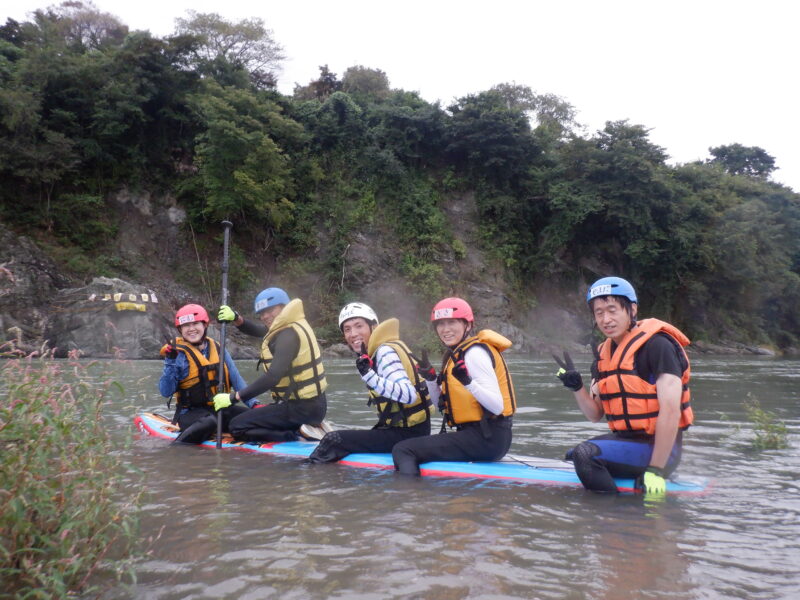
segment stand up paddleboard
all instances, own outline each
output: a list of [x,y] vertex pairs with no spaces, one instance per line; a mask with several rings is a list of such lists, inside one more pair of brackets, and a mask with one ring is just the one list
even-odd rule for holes
[[[558,465],[565,464],[558,461],[534,458],[506,456],[503,460],[494,462],[453,462],[437,461],[420,465],[422,476],[473,478],[509,481],[544,485],[582,487],[580,482],[572,467]],[[222,443],[222,448],[249,452],[301,457],[308,457],[316,446],[318,442],[304,441],[259,443],[237,442],[225,433]],[[171,440],[178,436],[178,427],[172,424],[169,419],[154,413],[142,413],[135,418],[134,423],[140,431],[156,437]],[[394,469],[391,453],[356,453],[347,456],[339,462],[346,465],[365,468]],[[708,492],[709,484],[707,479],[667,480],[667,492],[671,494],[698,495]],[[620,492],[636,492],[633,479],[615,479]],[[208,440],[200,445],[207,448],[216,448],[215,440]]]

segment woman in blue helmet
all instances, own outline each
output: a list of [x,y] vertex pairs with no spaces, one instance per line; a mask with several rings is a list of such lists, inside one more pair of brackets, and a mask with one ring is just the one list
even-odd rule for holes
[[586,488],[601,492],[617,492],[613,477],[636,478],[638,487],[648,494],[663,495],[667,486],[665,480],[677,467],[681,459],[682,433],[693,421],[689,390],[690,366],[684,348],[691,342],[681,331],[668,323],[655,319],[637,320],[638,302],[634,287],[627,281],[616,276],[598,279],[588,290],[587,301],[596,326],[606,338],[597,348],[589,391],[584,386],[581,376],[565,351],[563,360],[554,356],[561,369],[556,374],[571,391],[584,415],[594,423],[605,417],[611,432],[583,442],[567,453],[567,459],[573,461],[576,472]]
[[298,429],[307,424],[319,427],[325,416],[327,406],[325,392],[327,385],[320,349],[313,330],[305,318],[302,301],[297,298],[290,300],[285,290],[273,287],[261,291],[255,298],[254,309],[261,323],[246,320],[228,306],[220,306],[218,320],[232,323],[245,334],[263,338],[259,363],[265,372],[254,382],[243,389],[215,396],[215,403],[242,401],[246,402],[268,391],[272,394],[273,403],[265,406],[259,406],[231,420],[230,431],[236,440],[259,442],[292,441],[298,438]]

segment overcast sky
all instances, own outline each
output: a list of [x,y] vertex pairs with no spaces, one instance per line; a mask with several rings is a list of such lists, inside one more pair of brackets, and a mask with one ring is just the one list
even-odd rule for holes
[[[279,90],[290,94],[295,83],[305,84],[318,76],[320,65],[326,64],[341,77],[346,68],[356,65],[382,69],[388,76],[392,87],[415,91],[428,101],[440,100],[445,108],[453,99],[509,81],[528,86],[536,92],[557,94],[574,106],[588,134],[602,128],[606,120],[626,119],[651,129],[650,140],[666,149],[673,164],[708,158],[708,147],[734,143],[761,147],[776,159],[778,169],[772,178],[800,192],[800,88],[798,84],[800,4],[789,0],[690,0],[550,0],[546,2],[535,0],[404,0],[270,1],[224,0],[96,0],[97,8],[115,15],[132,29],[147,29],[159,37],[172,33],[176,17],[185,16],[187,9],[218,13],[231,21],[259,16],[288,56],[279,79]],[[5,1],[0,16],[24,20],[31,11],[54,3],[29,0]]]

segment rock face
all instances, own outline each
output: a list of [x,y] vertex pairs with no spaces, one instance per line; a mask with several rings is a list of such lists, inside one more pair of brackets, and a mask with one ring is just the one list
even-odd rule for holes
[[14,345],[32,350],[35,342],[40,341],[50,299],[57,290],[68,286],[68,279],[61,274],[53,261],[28,237],[16,235],[0,223],[0,341],[14,340]]
[[100,277],[94,279],[88,286],[59,290],[54,297],[45,329],[45,337],[57,356],[62,357],[71,351],[78,350],[82,356],[100,357],[145,358],[157,358],[160,349],[166,339],[176,334],[172,323],[172,310],[160,302],[157,294],[151,289],[118,279]]
[[[177,334],[172,322],[176,308],[190,302],[203,304],[212,316],[216,306],[215,271],[208,266],[218,260],[218,248],[207,233],[205,242],[183,226],[188,216],[173,197],[123,190],[113,195],[108,206],[118,212],[119,233],[109,251],[125,265],[125,272],[144,284],[100,277],[82,288],[62,274],[56,264],[31,238],[18,235],[0,222],[0,343],[25,353],[41,349],[45,341],[60,357],[75,349],[84,357],[123,357],[131,359],[156,359],[163,342]],[[489,261],[481,247],[474,196],[466,194],[448,199],[442,210],[453,229],[454,244],[450,251],[442,250],[435,260],[441,272],[436,281],[436,297],[460,295],[472,304],[478,329],[491,328],[511,339],[513,350],[546,356],[563,351],[588,353],[592,324],[582,299],[585,283],[577,285],[574,295],[554,294],[546,285],[530,286],[542,294],[517,305],[503,266]],[[391,233],[374,226],[353,234],[342,257],[341,286],[372,306],[382,319],[397,317],[401,322],[401,336],[414,348],[438,343],[428,320],[433,301],[430,288],[421,289],[401,272],[399,249],[391,245]],[[257,291],[268,284],[281,286],[303,298],[308,316],[318,335],[330,335],[327,356],[353,356],[344,345],[335,346],[341,339],[329,306],[330,285],[320,286],[320,272],[282,271],[264,248],[241,246],[247,251],[245,265],[253,274],[253,289],[239,291],[248,300],[234,299],[232,304],[247,305]],[[256,357],[262,341],[242,335],[235,327],[229,327],[226,348],[236,359]],[[732,342],[705,344],[698,342],[691,349],[698,352],[772,355],[774,350]],[[208,336],[219,339],[219,326],[212,321]],[[320,248],[328,242],[325,231],[319,233]],[[800,349],[790,347],[785,353],[800,354]],[[590,270],[600,272],[596,264]]]

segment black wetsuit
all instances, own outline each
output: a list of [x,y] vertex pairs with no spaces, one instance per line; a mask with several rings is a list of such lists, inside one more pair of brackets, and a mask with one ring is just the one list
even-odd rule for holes
[[480,421],[459,425],[457,432],[429,436],[395,444],[392,454],[396,470],[401,474],[420,475],[419,464],[434,461],[492,461],[501,459],[509,450],[511,444],[513,417],[497,417],[486,421],[488,429],[484,433]]
[[[282,401],[252,409],[232,419],[230,425],[231,434],[238,440],[260,442],[291,441],[298,439],[297,430],[303,423],[318,424],[324,419],[327,407],[326,397],[324,393],[309,399]],[[294,328],[287,327],[276,334],[269,344],[273,358],[268,371],[244,389],[238,391],[241,399],[246,401],[270,390],[288,373],[292,362],[300,351],[300,340]],[[249,335],[263,338],[268,331],[265,326],[245,320],[239,329]]]

